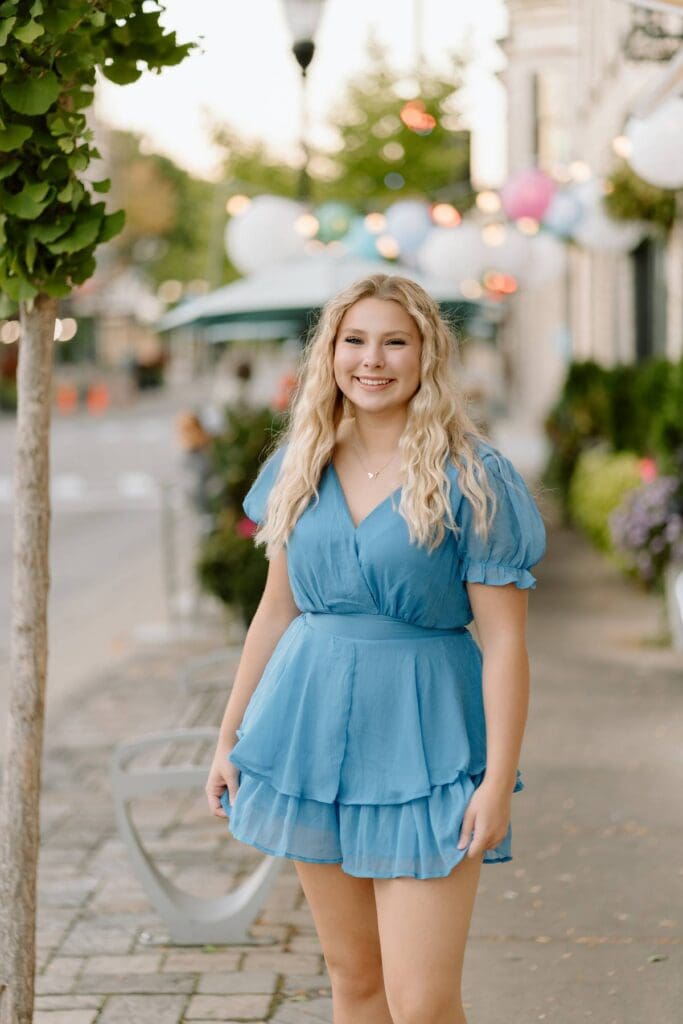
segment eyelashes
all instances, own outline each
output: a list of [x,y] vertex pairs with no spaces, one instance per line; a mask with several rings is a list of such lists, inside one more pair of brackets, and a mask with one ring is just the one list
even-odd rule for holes
[[[402,339],[396,338],[387,340],[391,343],[397,343],[402,346],[405,346],[406,342]],[[354,336],[350,336],[343,339],[347,342],[353,342],[360,341],[362,344],[362,340]]]

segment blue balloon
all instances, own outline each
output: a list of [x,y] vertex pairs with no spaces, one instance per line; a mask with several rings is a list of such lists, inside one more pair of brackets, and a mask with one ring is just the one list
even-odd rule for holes
[[430,215],[429,206],[424,201],[416,199],[406,199],[394,203],[386,210],[387,232],[397,241],[402,255],[416,252],[434,226]]
[[368,259],[382,259],[376,245],[376,240],[378,236],[369,231],[365,225],[363,216],[356,216],[353,221],[349,230],[342,240],[343,244],[349,253],[358,257]]
[[579,222],[583,214],[583,205],[575,185],[556,191],[542,222],[544,228],[556,235],[563,237],[571,236],[573,229]]

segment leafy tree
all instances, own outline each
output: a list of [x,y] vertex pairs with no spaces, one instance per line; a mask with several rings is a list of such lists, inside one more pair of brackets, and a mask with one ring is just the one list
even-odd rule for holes
[[[327,180],[315,182],[316,199],[336,198],[356,202],[371,202],[374,207],[385,206],[399,198],[415,194],[456,203],[461,210],[471,207],[475,195],[471,186],[469,134],[460,127],[456,95],[462,86],[463,58],[453,55],[453,74],[441,77],[425,69],[415,74],[411,100],[402,88],[403,77],[389,67],[384,48],[372,40],[368,47],[368,67],[350,81],[331,121],[339,137],[338,149],[329,155]],[[399,180],[387,175],[399,175],[404,184],[398,188]]]
[[[453,201],[462,211],[471,207],[476,195],[470,181],[470,134],[461,128],[457,102],[464,68],[464,58],[453,55],[453,74],[442,76],[424,69],[414,76],[413,100],[403,95],[404,77],[389,66],[384,48],[372,40],[368,47],[368,67],[350,80],[329,121],[339,138],[335,149],[312,151],[309,168],[313,203],[337,198],[359,206],[385,207],[400,197],[425,194],[431,200]],[[215,126],[212,140],[224,149],[224,183],[234,192],[242,190],[250,194],[265,192],[296,198],[299,185],[299,171],[275,157],[261,141],[247,141],[228,125]],[[386,179],[391,174],[399,174],[404,182],[399,188],[396,179]]]
[[159,21],[164,6],[151,0],[0,0],[0,289],[20,306],[21,336],[19,351],[15,478],[15,504],[10,654],[11,678],[1,817],[3,878],[0,905],[0,940],[3,944],[0,983],[0,1021],[4,1024],[30,1024],[33,1015],[36,879],[39,837],[39,799],[47,657],[47,606],[49,586],[49,438],[54,328],[58,299],[94,273],[96,245],[113,237],[123,226],[123,212],[107,212],[99,196],[109,189],[109,181],[86,182],[82,176],[98,153],[84,113],[92,101],[96,69],[120,85],[137,80],[145,68],[155,71],[182,61],[195,44],[178,44],[174,32],[165,32]]

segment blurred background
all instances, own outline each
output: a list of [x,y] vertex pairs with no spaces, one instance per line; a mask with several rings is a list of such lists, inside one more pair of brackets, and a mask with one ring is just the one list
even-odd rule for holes
[[[63,300],[55,336],[50,702],[73,690],[100,664],[127,652],[134,638],[158,638],[197,619],[199,605],[244,624],[266,571],[239,503],[287,407],[304,339],[326,298],[352,280],[374,270],[410,274],[435,294],[460,341],[455,358],[476,418],[523,472],[539,480],[560,521],[581,531],[623,575],[624,584],[656,595],[662,606],[662,645],[679,645],[683,547],[681,456],[683,441],[683,5],[616,0],[483,0],[472,6],[441,0],[370,0],[352,8],[341,0],[266,0],[250,5],[168,0],[164,22],[183,39],[199,39],[202,46],[180,65],[122,88],[102,77],[98,85],[93,123],[101,158],[92,179],[112,178],[109,208],[126,210],[125,231],[100,249],[96,275]],[[0,620],[9,621],[13,441],[18,333],[17,310],[3,297],[0,324],[0,544]],[[0,638],[0,678],[8,678],[7,635]]]
[[[61,301],[55,332],[50,463],[51,519],[47,712],[41,792],[36,1022],[232,1020],[332,1020],[325,966],[292,863],[228,838],[224,822],[209,816],[203,788],[217,728],[268,569],[241,501],[286,418],[306,338],[327,298],[360,276],[379,271],[411,275],[437,299],[459,342],[451,354],[476,420],[532,485],[549,533],[528,618],[533,700],[521,763],[526,792],[514,798],[514,863],[484,874],[468,950],[465,999],[473,1024],[522,1021],[679,1024],[681,1002],[681,821],[672,810],[681,787],[683,612],[683,0],[362,0],[264,0],[248,3],[165,0],[164,24],[183,42],[201,43],[181,64],[137,79],[128,53],[99,76],[91,121],[100,158],[87,174],[112,181],[106,207],[126,211],[125,230],[98,249],[96,274]],[[7,717],[19,315],[0,293],[0,623],[0,719]],[[196,904],[245,883],[250,895],[250,941],[237,947],[216,924],[222,905]],[[283,870],[267,907],[268,871]],[[132,791],[137,834],[126,825]],[[182,911],[169,916],[168,892]]]

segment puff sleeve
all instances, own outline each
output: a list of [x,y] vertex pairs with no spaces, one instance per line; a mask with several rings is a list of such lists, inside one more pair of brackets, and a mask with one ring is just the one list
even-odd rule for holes
[[287,446],[285,444],[276,449],[266,460],[261,467],[258,474],[243,500],[242,508],[249,519],[260,525],[265,517],[267,499],[271,489],[274,484]]
[[497,498],[497,505],[487,539],[483,540],[475,531],[473,511],[469,501],[463,494],[455,519],[461,528],[458,538],[460,565],[460,578],[465,581],[501,586],[512,582],[520,589],[534,589],[537,580],[529,570],[542,559],[546,549],[546,533],[544,523],[538,508],[523,479],[510,460],[495,449],[491,448],[481,455],[489,483]]

